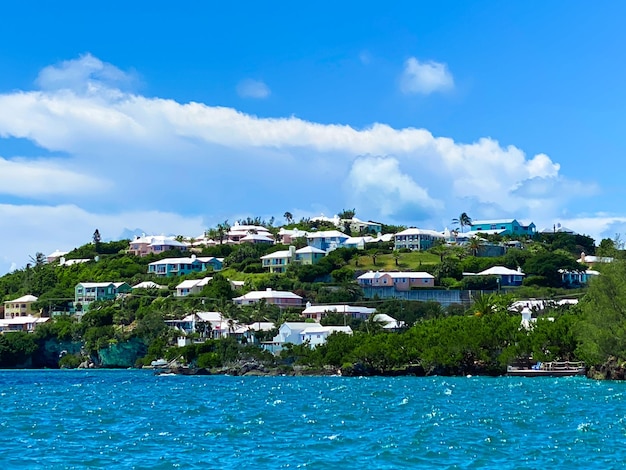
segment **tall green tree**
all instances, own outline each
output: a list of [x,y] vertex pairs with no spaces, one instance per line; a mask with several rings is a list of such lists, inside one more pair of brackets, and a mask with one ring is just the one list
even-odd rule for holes
[[460,226],[461,232],[464,232],[464,227],[468,227],[472,225],[472,220],[468,215],[467,213],[463,212],[463,214],[462,212],[458,218],[456,218],[452,219],[452,224]]
[[604,266],[602,274],[591,281],[587,292],[579,304],[583,317],[579,333],[580,346],[578,351],[580,356],[590,364],[600,364],[612,356],[616,357],[620,362],[626,360],[626,262],[617,260]]

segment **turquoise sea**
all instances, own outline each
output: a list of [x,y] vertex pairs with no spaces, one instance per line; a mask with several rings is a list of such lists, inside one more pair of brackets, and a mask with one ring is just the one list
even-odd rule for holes
[[626,382],[596,382],[580,377],[564,378],[404,377],[400,378],[157,376],[146,370],[107,370],[73,371],[46,370],[40,371],[0,371],[0,462],[3,468],[121,468],[154,469],[185,468],[325,469],[470,468],[518,469],[623,468],[626,457]]

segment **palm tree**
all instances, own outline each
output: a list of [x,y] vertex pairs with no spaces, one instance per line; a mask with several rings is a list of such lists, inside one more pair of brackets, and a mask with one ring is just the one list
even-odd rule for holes
[[472,254],[472,256],[477,256],[478,251],[481,245],[481,241],[480,238],[476,237],[472,237],[469,241],[469,245],[468,246]]
[[293,216],[290,212],[286,211],[283,216],[289,225],[290,224],[293,222]]
[[461,229],[461,232],[463,232],[465,226],[471,226],[472,222],[472,220],[468,215],[468,214],[464,212],[457,218],[452,219],[452,223],[455,225],[459,225]]
[[476,316],[482,316],[494,313],[496,312],[497,304],[497,296],[493,294],[488,294],[478,293],[472,297],[472,302],[471,309]]

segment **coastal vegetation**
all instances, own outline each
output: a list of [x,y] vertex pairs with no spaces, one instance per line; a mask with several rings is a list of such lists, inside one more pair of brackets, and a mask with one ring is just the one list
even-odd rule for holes
[[[369,243],[364,250],[341,248],[331,252],[314,265],[290,265],[285,274],[264,273],[259,257],[288,247],[281,245],[230,245],[222,243],[201,249],[198,255],[224,258],[224,267],[199,293],[179,298],[170,294],[182,277],[158,278],[167,289],[138,289],[118,299],[93,303],[80,320],[68,315],[57,315],[31,333],[0,334],[0,367],[75,367],[89,363],[111,367],[143,366],[162,358],[220,371],[239,361],[254,361],[283,371],[294,366],[312,370],[340,370],[346,374],[481,374],[500,375],[512,362],[583,360],[597,371],[610,360],[619,368],[626,359],[626,265],[621,244],[615,240],[602,240],[597,249],[604,256],[611,256],[615,261],[593,268],[602,271],[588,286],[577,288],[562,286],[562,270],[582,271],[586,268],[576,261],[582,251],[592,255],[596,249],[594,241],[584,236],[557,233],[543,234],[507,250],[502,256],[478,257],[479,246],[460,247],[437,244],[427,251],[394,250],[391,243]],[[165,323],[199,311],[221,311],[224,317],[240,323],[301,321],[299,309],[282,309],[262,302],[249,306],[237,306],[230,300],[245,291],[271,289],[293,291],[315,304],[347,303],[377,308],[377,312],[393,317],[403,325],[398,331],[387,332],[372,319],[363,321],[332,313],[323,319],[323,325],[349,325],[355,334],[335,333],[314,350],[307,345],[290,345],[276,357],[252,344],[230,338],[195,343],[181,348],[175,346],[176,333]],[[39,297],[35,307],[45,316],[67,310],[74,297],[74,287],[85,280],[126,282],[131,285],[154,279],[148,272],[149,263],[162,258],[182,255],[175,251],[142,257],[127,254],[128,240],[103,242],[97,230],[92,241],[68,253],[65,258],[91,260],[69,266],[47,263],[41,252],[34,255],[27,266],[0,277],[0,298],[7,300],[29,293]],[[443,307],[439,303],[388,299],[366,298],[354,278],[368,270],[400,270],[425,271],[435,276],[437,289],[458,289],[473,293],[468,302]],[[521,269],[527,274],[522,287],[503,288],[493,276],[465,276],[494,266]],[[546,306],[528,329],[521,326],[519,312],[509,308],[517,299],[544,298]],[[309,229],[314,225],[324,228],[323,224],[306,221],[294,222],[292,214],[284,214],[291,227]],[[210,231],[218,241],[229,228],[227,221]],[[557,300],[566,296],[580,300],[577,305],[558,305]],[[456,219],[461,231],[470,223],[466,213]],[[236,292],[230,281],[244,281],[242,292]],[[260,340],[270,340],[276,331],[258,333]],[[201,278],[208,273],[187,274],[186,279]],[[194,339],[207,337],[207,331],[197,330]]]

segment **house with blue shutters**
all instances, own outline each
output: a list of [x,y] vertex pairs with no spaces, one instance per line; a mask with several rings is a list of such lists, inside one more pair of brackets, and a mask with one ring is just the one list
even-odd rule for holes
[[480,220],[472,221],[471,226],[471,232],[476,233],[495,234],[505,236],[534,236],[537,232],[535,224],[531,222],[530,224],[524,225],[515,219],[496,219],[494,220]]
[[77,309],[79,304],[83,311],[87,311],[90,303],[96,301],[112,300],[116,299],[118,295],[129,293],[133,290],[126,282],[100,282],[96,283],[90,282],[83,282],[75,285],[75,290],[74,307]]
[[306,235],[308,247],[310,246],[326,252],[342,247],[345,241],[350,238],[350,237],[342,232],[335,230],[328,231],[310,232]]
[[163,277],[178,276],[189,274],[194,272],[215,271],[221,270],[223,266],[223,260],[215,257],[197,257],[193,254],[191,257],[175,258],[167,258],[150,263],[148,267],[148,273]]

